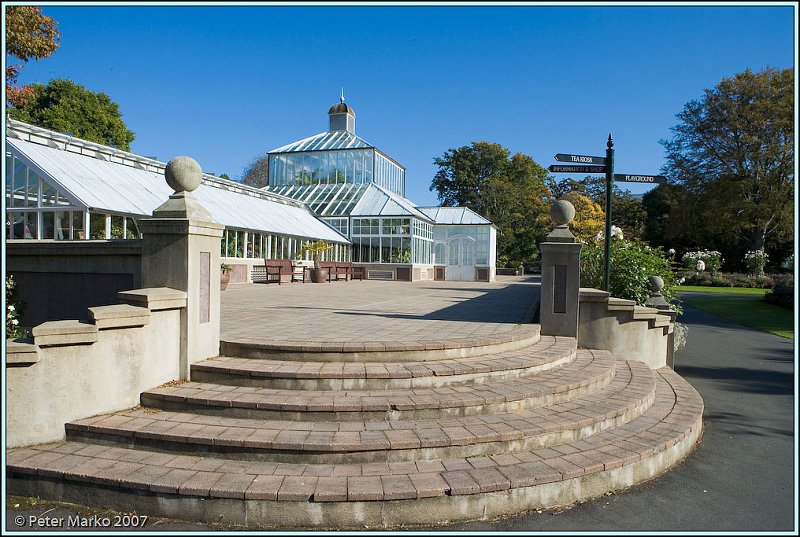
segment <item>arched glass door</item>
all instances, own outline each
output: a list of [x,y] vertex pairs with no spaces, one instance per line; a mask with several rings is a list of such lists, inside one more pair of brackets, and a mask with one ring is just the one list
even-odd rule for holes
[[462,235],[450,237],[447,242],[447,258],[446,279],[458,281],[474,281],[475,277],[475,238]]

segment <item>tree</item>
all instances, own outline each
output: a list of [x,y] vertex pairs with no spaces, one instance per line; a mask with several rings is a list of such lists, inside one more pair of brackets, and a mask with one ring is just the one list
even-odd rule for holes
[[16,58],[24,62],[43,59],[53,54],[58,48],[61,35],[57,28],[57,22],[52,18],[41,14],[41,7],[35,6],[7,6],[6,11],[6,81],[7,105],[16,106],[23,106],[33,95],[33,89],[29,86],[17,86],[19,74],[23,67],[21,63],[12,63],[11,57]]
[[605,221],[605,214],[601,206],[588,197],[575,191],[572,191],[565,194],[560,198],[570,202],[575,207],[575,216],[573,220],[570,224],[570,229],[577,239],[586,242],[594,238],[600,233],[604,231]]
[[262,188],[269,185],[269,166],[268,155],[263,155],[255,158],[249,163],[243,174],[241,182],[247,185],[258,188]]
[[[627,190],[623,191],[616,184],[612,182],[612,212],[611,223],[623,229],[625,234],[628,238],[641,237],[644,231],[647,214],[639,198],[635,197]],[[581,180],[576,180],[569,178],[556,181],[552,178],[549,179],[548,186],[553,197],[553,201],[564,198],[568,193],[576,193],[589,199],[600,206],[604,216],[606,183],[605,177],[593,176],[587,176]]]
[[71,132],[75,137],[107,145],[114,145],[125,151],[130,151],[130,144],[135,138],[134,133],[129,130],[123,121],[118,104],[103,93],[95,93],[69,80],[55,79],[49,82],[47,86],[37,83],[32,85],[33,95],[24,106],[12,108],[9,112],[12,118],[59,132]]
[[767,68],[757,73],[748,70],[721,81],[716,87],[706,90],[702,99],[690,101],[677,116],[680,123],[672,128],[673,139],[660,141],[665,148],[667,162],[662,171],[684,187],[699,201],[698,207],[712,236],[721,243],[735,241],[747,250],[763,250],[768,239],[774,235],[790,233],[793,227],[794,153],[794,77],[792,68],[781,70]]
[[497,250],[499,263],[515,266],[535,260],[538,255],[537,241],[543,233],[547,223],[548,206],[545,200],[548,192],[544,182],[547,172],[530,157],[519,153],[512,156],[509,151],[500,145],[487,142],[474,142],[470,145],[446,151],[442,156],[433,160],[439,167],[429,190],[436,190],[442,206],[466,206],[494,223],[498,229]]

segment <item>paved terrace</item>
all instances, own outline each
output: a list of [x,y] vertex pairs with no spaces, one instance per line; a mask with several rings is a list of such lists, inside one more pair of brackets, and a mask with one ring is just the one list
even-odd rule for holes
[[231,285],[222,295],[221,340],[242,343],[278,343],[393,342],[405,344],[420,342],[491,338],[507,336],[521,323],[530,323],[539,299],[538,277],[500,276],[494,283],[436,281],[416,282],[376,281],[345,281],[322,283],[247,284]]

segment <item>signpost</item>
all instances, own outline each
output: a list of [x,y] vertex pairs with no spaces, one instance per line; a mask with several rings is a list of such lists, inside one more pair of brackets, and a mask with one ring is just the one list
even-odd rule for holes
[[605,173],[606,178],[605,201],[605,252],[602,290],[609,291],[611,236],[611,215],[612,211],[611,202],[612,182],[633,182],[647,184],[662,184],[667,182],[667,177],[659,175],[640,175],[614,174],[614,149],[611,134],[609,134],[607,144],[606,157],[565,154],[556,154],[555,159],[560,162],[566,162],[578,164],[592,164],[600,166],[572,165],[549,165],[549,171],[556,173],[586,173],[590,174]]
[[604,157],[586,156],[581,155],[561,154],[560,153],[555,155],[555,159],[560,162],[566,162],[582,164],[597,164],[602,165],[606,164],[606,160]]
[[650,184],[654,183],[661,184],[666,183],[668,177],[659,175],[651,176],[653,175],[636,175],[618,174],[614,174],[614,180],[618,182],[629,182],[646,183]]
[[548,168],[550,172],[561,173],[606,173],[606,166],[591,166],[569,165],[552,165]]

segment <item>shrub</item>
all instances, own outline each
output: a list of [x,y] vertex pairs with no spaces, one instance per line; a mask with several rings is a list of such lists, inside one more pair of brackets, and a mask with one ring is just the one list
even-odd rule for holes
[[764,276],[764,268],[768,259],[768,255],[762,250],[756,250],[754,251],[748,251],[745,255],[744,260],[750,274],[758,276]]
[[772,291],[764,295],[764,300],[768,303],[787,308],[794,309],[794,282],[793,275],[786,275],[777,277]]
[[[612,296],[632,300],[643,306],[650,296],[649,280],[650,276],[660,276],[664,282],[664,287],[661,292],[667,302],[678,298],[677,282],[669,261],[661,248],[653,248],[639,240],[628,241],[624,240],[613,240],[611,246],[611,268],[609,278],[609,290]],[[581,253],[581,286],[598,288],[602,286],[604,256],[604,246],[602,241],[592,240],[584,244]],[[679,310],[678,306],[672,305],[672,309]]]
[[738,273],[715,273],[701,272],[685,274],[683,284],[697,286],[728,287],[763,288],[773,288],[773,277],[768,275],[756,276],[748,274]]
[[6,279],[6,334],[6,338],[14,338],[25,337],[28,335],[27,331],[19,325],[19,319],[23,312],[22,304],[18,302],[16,295],[16,283],[10,274]]
[[714,273],[719,269],[723,260],[720,251],[700,250],[698,251],[690,251],[685,253],[682,258],[682,262],[684,267],[689,270],[696,270],[700,271],[707,270]]

